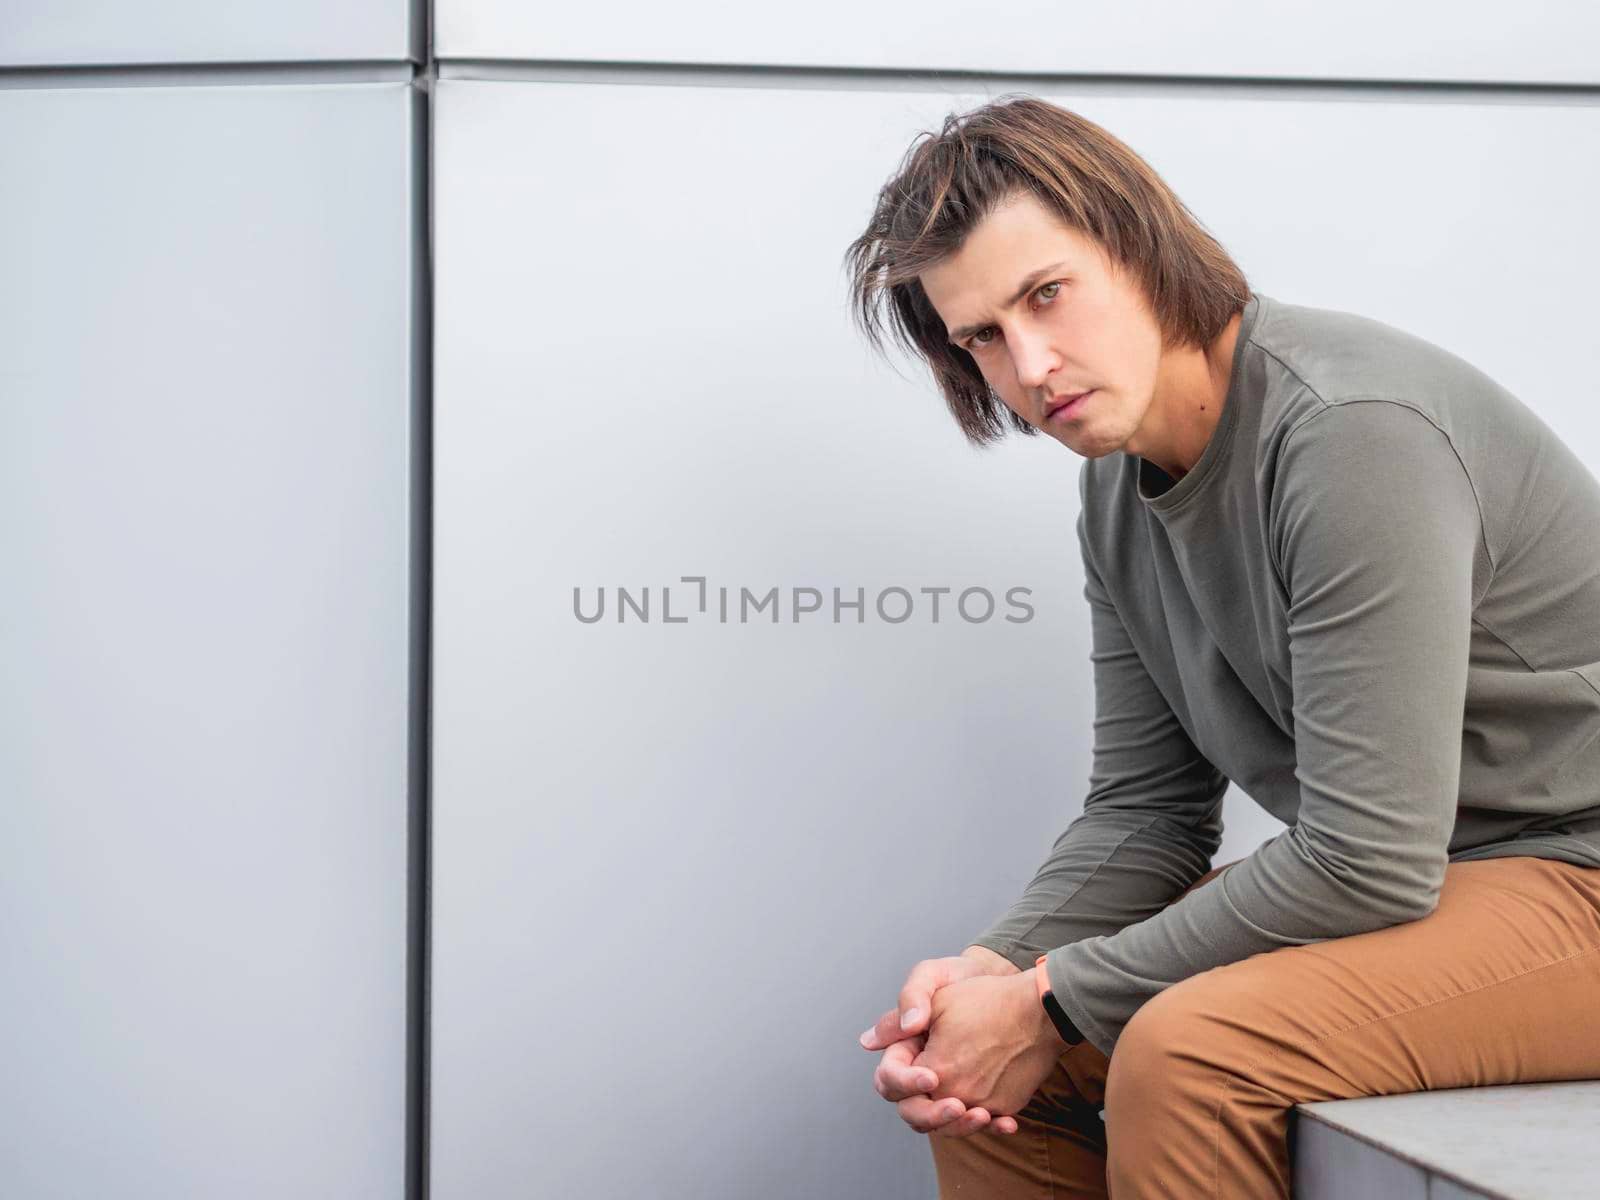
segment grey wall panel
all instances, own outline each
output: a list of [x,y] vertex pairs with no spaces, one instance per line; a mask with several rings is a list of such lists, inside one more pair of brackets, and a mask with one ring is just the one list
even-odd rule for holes
[[[817,1181],[846,1180],[842,1194],[886,1195],[928,1173],[917,1138],[893,1136],[891,1111],[861,1102],[870,1059],[853,1041],[910,957],[956,943],[1005,900],[1067,818],[1081,766],[1071,729],[1088,729],[1072,538],[1077,471],[1058,446],[1013,445],[983,457],[967,452],[920,388],[870,366],[843,328],[838,260],[868,183],[901,131],[858,97],[444,83],[438,92],[435,511],[433,1177],[434,1197],[818,1195]],[[946,596],[936,625],[924,587],[987,587],[1000,603],[991,621],[968,624]],[[782,588],[781,624],[738,622],[739,589]],[[891,626],[877,615],[876,597],[897,586],[921,600],[913,619]],[[616,586],[654,594],[650,623],[616,623]],[[608,590],[607,621],[585,626],[573,617],[573,588]],[[794,623],[791,588],[816,587],[829,608]],[[1006,589],[1032,588],[1033,621],[1006,624]],[[832,624],[833,589],[868,606]],[[704,614],[683,576],[707,577]]]
[[8,1198],[395,1197],[403,1194],[406,976],[409,353],[411,89],[402,85],[0,91],[0,564],[0,1029],[0,1189]]
[[1394,4],[1386,0],[1351,0],[1335,5],[1284,5],[1273,0],[1223,0],[1202,6],[1162,0],[1125,0],[1116,4],[1064,4],[1050,0],[1022,0],[994,13],[957,0],[904,0],[866,5],[847,0],[817,0],[809,5],[720,5],[711,0],[551,7],[504,0],[436,0],[436,50],[442,57],[720,63],[1310,79],[1433,80],[1569,83],[1600,81],[1600,10],[1585,0],[1533,0],[1510,7],[1496,0]]
[[[435,1197],[927,1196],[933,1188],[926,1146],[874,1092],[856,1034],[889,1005],[914,960],[957,950],[1014,897],[1081,802],[1091,737],[1086,624],[1074,536],[1077,460],[1055,441],[968,450],[920,371],[898,375],[872,360],[847,325],[839,256],[910,137],[976,96],[444,81],[437,96],[432,1183]],[[1542,412],[1591,461],[1600,461],[1587,287],[1600,262],[1587,208],[1600,180],[1594,158],[1570,153],[1600,133],[1596,109],[1087,97],[1053,96],[1108,126],[1147,156],[1237,256],[1260,292],[1375,315],[1466,354]],[[777,625],[721,620],[718,588],[877,594],[890,587],[1031,587],[1035,618],[1025,623],[912,620],[833,624],[831,612]],[[1237,858],[1278,827],[1235,800],[1224,856]],[[617,621],[617,587],[651,594],[650,620]],[[611,605],[597,625],[574,617],[575,587],[590,614],[602,587]]]
[[421,53],[415,0],[342,0],[334,5],[311,0],[161,0],[133,5],[115,0],[6,0],[0,7],[0,66],[65,66],[102,64],[256,62],[368,59],[401,59]]

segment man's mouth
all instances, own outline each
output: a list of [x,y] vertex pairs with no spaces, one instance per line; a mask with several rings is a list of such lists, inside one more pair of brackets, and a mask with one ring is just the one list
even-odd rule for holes
[[1047,409],[1045,417],[1046,421],[1058,417],[1069,417],[1074,415],[1082,406],[1085,399],[1093,394],[1094,389],[1088,391],[1063,397],[1054,398]]

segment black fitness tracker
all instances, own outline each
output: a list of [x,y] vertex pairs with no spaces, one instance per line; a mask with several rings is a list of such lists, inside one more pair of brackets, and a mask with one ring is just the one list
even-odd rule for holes
[[1084,1036],[1059,1003],[1050,987],[1045,967],[1046,955],[1040,955],[1036,961],[1036,967],[1040,999],[1052,1023],[1063,1041],[1069,1046],[1074,1046],[1084,1041]]

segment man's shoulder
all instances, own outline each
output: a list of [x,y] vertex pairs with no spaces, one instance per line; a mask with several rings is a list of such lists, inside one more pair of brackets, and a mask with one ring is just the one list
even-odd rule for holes
[[[1258,366],[1267,401],[1263,425],[1283,433],[1324,408],[1381,399],[1411,409],[1444,431],[1466,433],[1488,421],[1525,418],[1527,410],[1511,393],[1474,364],[1447,347],[1384,320],[1343,310],[1268,300],[1252,332],[1246,352],[1262,360]],[[1352,409],[1350,415],[1381,412],[1377,409]]]

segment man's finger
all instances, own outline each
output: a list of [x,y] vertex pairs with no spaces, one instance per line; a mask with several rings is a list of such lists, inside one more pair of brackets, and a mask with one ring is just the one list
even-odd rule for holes
[[897,1109],[902,1119],[915,1130],[922,1133],[931,1133],[960,1118],[966,1111],[965,1104],[954,1098],[947,1098],[936,1101],[926,1096],[916,1096],[898,1102]]
[[898,1101],[915,1095],[930,1093],[938,1087],[937,1074],[927,1067],[916,1067],[911,1064],[921,1050],[924,1040],[918,1037],[891,1044],[884,1052],[874,1075],[874,1085],[881,1096],[887,1100]]
[[918,970],[913,972],[899,998],[898,1019],[898,1036],[923,1032],[927,1029],[931,1000],[931,993],[940,981],[929,981],[924,971]]
[[912,1035],[910,1031],[902,1030],[898,1009],[889,1009],[859,1039],[862,1046],[871,1052],[882,1049]]
[[930,1136],[943,1137],[955,1137],[968,1136],[985,1128],[990,1122],[990,1115],[987,1110],[981,1107],[975,1107],[967,1110],[961,1117],[933,1130]]

